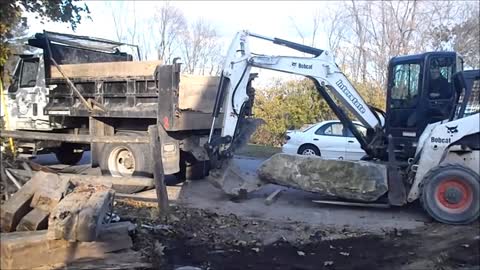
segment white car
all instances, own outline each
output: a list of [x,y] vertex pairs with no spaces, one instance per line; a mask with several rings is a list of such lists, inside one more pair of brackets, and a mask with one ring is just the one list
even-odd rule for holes
[[[330,120],[311,125],[299,130],[287,131],[286,138],[286,142],[282,147],[282,152],[289,154],[312,155],[316,155],[328,159],[355,160],[361,159],[366,153],[361,148],[359,143],[350,130],[344,127],[342,123],[338,120]],[[358,122],[354,122],[360,132],[366,134],[366,128]]]

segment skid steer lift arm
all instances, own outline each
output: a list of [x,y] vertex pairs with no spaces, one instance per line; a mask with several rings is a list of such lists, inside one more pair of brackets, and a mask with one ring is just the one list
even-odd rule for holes
[[[213,113],[213,120],[209,138],[206,148],[210,155],[216,156],[216,160],[231,156],[238,135],[241,131],[245,114],[244,110],[248,101],[252,98],[247,87],[250,79],[250,69],[254,67],[272,70],[305,76],[313,80],[317,90],[344,125],[350,129],[361,145],[362,149],[371,157],[376,157],[385,151],[378,151],[380,142],[384,141],[382,122],[378,114],[370,108],[335,63],[333,56],[327,51],[322,50],[277,38],[270,38],[245,31],[237,33],[228,50],[222,73]],[[282,45],[301,52],[314,55],[312,57],[304,57],[257,55],[251,53],[249,45],[249,37],[257,38],[270,41],[278,45]],[[369,129],[369,134],[368,138],[357,129],[345,111],[337,104],[336,100],[343,104],[353,115]],[[214,136],[214,125],[222,109],[224,114],[221,135]]]

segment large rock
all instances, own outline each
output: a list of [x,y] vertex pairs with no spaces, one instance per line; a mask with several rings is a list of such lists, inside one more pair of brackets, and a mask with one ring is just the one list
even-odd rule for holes
[[304,190],[328,196],[333,196],[344,199],[363,201],[369,202],[374,201],[387,192],[388,187],[387,182],[387,169],[385,165],[371,162],[361,161],[326,160],[319,157],[313,156],[290,155],[284,154],[276,154],[262,164],[257,171],[260,178],[265,181],[272,183]]

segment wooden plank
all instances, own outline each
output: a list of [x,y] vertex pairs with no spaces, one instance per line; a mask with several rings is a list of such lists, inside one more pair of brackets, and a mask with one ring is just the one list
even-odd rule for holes
[[376,203],[367,203],[349,202],[343,201],[323,200],[312,200],[312,202],[320,204],[340,205],[345,206],[352,206],[363,207],[382,208],[390,208],[390,205],[388,204]]
[[[157,196],[156,191],[157,190],[153,189],[151,190],[143,191],[138,193],[132,194],[115,193],[115,199],[130,199],[151,202],[156,202],[157,200]],[[179,200],[182,188],[182,186],[166,186],[167,193],[169,201],[170,202]]]
[[151,187],[155,186],[154,179],[146,177],[122,177],[104,176],[90,175],[68,174],[63,174],[59,174],[60,178],[67,180],[74,184],[76,186],[83,184],[102,185],[113,188],[114,190],[119,187],[138,186]]
[[[65,75],[70,78],[78,78],[87,77],[94,78],[117,77],[142,76],[153,76],[157,66],[162,64],[162,61],[157,60],[153,61],[136,61],[114,62],[92,63],[59,65]],[[51,68],[51,78],[63,78],[60,72],[55,68]]]
[[87,270],[106,269],[110,270],[141,269],[154,269],[151,263],[146,262],[141,253],[136,251],[131,250],[121,251],[122,252],[109,253],[105,254],[104,258],[98,259],[99,258],[88,259],[84,259],[67,264],[59,264],[42,266],[37,268],[33,268],[32,270],[53,270],[64,269]]
[[50,215],[48,225],[49,223],[48,235],[49,239],[64,239],[74,241],[95,241],[99,234],[101,229],[101,224],[107,212],[112,208],[114,192],[109,188],[102,186],[85,185],[76,187],[74,191],[70,193],[61,201]]
[[180,110],[187,110],[198,111],[208,113],[212,113],[214,105],[218,88],[220,77],[214,76],[206,76],[186,75],[182,75],[180,79],[179,92],[179,96],[178,105]]
[[44,265],[66,264],[80,259],[91,258],[97,258],[101,259],[107,257],[106,253],[131,248],[133,244],[129,235],[122,230],[115,229],[111,230],[107,224],[96,242],[72,242],[65,240],[50,240],[48,239],[46,230],[28,232],[0,233],[0,244],[1,258],[0,269],[30,269]]
[[42,132],[22,131],[13,131],[1,130],[0,137],[8,138],[7,137],[22,139],[24,141],[57,141],[77,143],[93,143],[91,142],[100,143],[149,143],[149,138],[146,136],[95,136],[75,134],[57,133]]
[[64,196],[69,188],[72,184],[66,179],[61,179],[57,174],[51,173],[38,172],[34,175],[36,178],[36,174],[40,174],[43,179],[42,183],[35,193],[30,206],[33,208],[38,208],[47,212],[51,212],[57,205]]
[[154,163],[154,175],[156,191],[159,211],[160,217],[164,217],[168,216],[168,207],[169,209],[168,200],[168,195],[165,184],[164,179],[164,172],[162,159],[161,148],[161,143],[158,128],[164,128],[159,125],[152,125],[148,127],[148,132],[150,136],[150,146],[152,150],[152,156]]
[[11,198],[3,204],[0,208],[0,227],[2,232],[10,232],[14,231],[21,219],[33,209],[30,205],[35,192],[38,188],[38,184],[44,173],[40,172],[39,174],[34,177],[24,185],[22,187],[20,190],[13,194]]
[[[114,136],[114,130],[113,126],[108,123],[106,119],[91,117],[89,117],[89,134],[92,136]],[[91,153],[91,163],[92,167],[98,167],[101,157],[101,153],[104,145],[100,143],[91,143],[90,147]]]
[[48,225],[48,220],[49,212],[36,208],[31,211],[26,215],[22,218],[16,229],[16,231],[28,231],[43,230],[47,229]]
[[280,188],[278,189],[277,189],[273,192],[265,199],[265,203],[266,205],[270,205],[277,199],[279,195],[279,194],[284,190]]

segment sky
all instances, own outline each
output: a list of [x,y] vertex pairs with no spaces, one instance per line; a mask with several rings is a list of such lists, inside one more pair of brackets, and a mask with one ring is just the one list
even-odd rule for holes
[[[221,41],[225,53],[231,40],[237,31],[245,29],[251,32],[271,37],[277,37],[301,43],[303,42],[296,28],[300,29],[306,37],[307,43],[312,42],[310,37],[313,26],[313,17],[316,12],[325,13],[337,3],[331,1],[170,1],[170,4],[182,10],[188,22],[192,22],[199,18],[207,20],[216,27],[221,36]],[[68,24],[48,22],[42,24],[33,14],[28,14],[29,30],[30,35],[44,30],[77,34],[116,40],[115,27],[112,12],[118,12],[126,15],[126,23],[134,23],[131,19],[133,6],[135,6],[135,14],[139,19],[155,15],[156,8],[162,7],[164,1],[140,1],[119,3],[104,1],[79,1],[79,5],[87,4],[90,10],[92,20],[84,18],[74,33],[70,28]],[[299,55],[295,52],[266,42],[252,43],[252,51],[274,55]],[[317,34],[316,47],[328,49],[325,33],[321,32]],[[260,75],[265,74],[267,78],[261,82],[271,81],[275,77],[285,77],[275,72],[261,70]],[[124,10],[113,11],[111,5],[118,9],[120,5]]]

